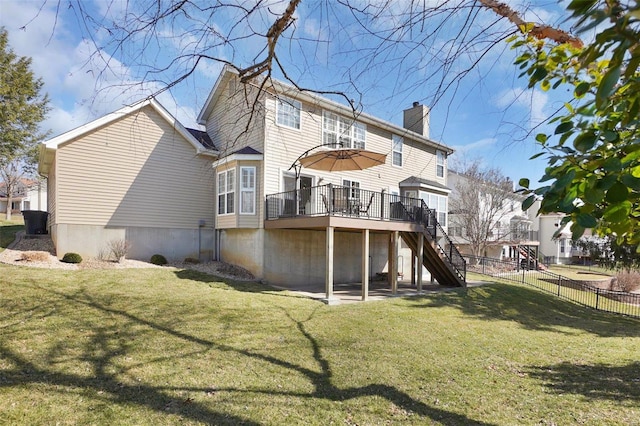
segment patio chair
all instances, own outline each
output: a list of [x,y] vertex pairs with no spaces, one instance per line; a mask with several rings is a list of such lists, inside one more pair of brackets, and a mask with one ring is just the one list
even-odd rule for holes
[[367,205],[366,208],[360,206],[359,213],[362,214],[367,215],[365,216],[370,217],[369,215],[369,211],[375,196],[375,193],[372,193]]
[[329,207],[329,205],[325,194],[321,194],[322,198],[323,204],[327,213],[329,214],[331,211]]

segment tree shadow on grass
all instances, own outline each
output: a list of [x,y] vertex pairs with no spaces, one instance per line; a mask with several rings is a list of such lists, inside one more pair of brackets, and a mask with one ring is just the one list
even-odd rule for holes
[[640,320],[619,315],[610,314],[585,307],[560,299],[553,295],[522,286],[496,283],[490,285],[447,292],[415,298],[407,298],[407,303],[414,308],[431,308],[454,307],[473,317],[491,321],[496,320],[513,321],[528,329],[534,330],[570,333],[570,329],[589,332],[604,337],[640,337]]
[[614,366],[602,364],[590,365],[582,365],[565,362],[559,364],[547,366],[532,366],[527,368],[527,373],[532,377],[542,381],[547,389],[559,394],[579,394],[589,399],[608,400],[623,402],[627,401],[636,406],[640,403],[640,362],[635,362],[622,366]]
[[307,296],[297,294],[293,291],[283,288],[278,288],[256,281],[250,281],[236,280],[218,276],[190,269],[182,269],[175,272],[175,276],[180,279],[202,282],[218,289],[223,289],[225,286],[232,290],[251,293],[264,293],[284,297],[310,300]]
[[[359,387],[340,388],[332,383],[332,371],[330,363],[322,354],[322,348],[317,339],[305,328],[305,323],[313,318],[315,311],[303,320],[296,320],[286,309],[281,308],[284,314],[295,326],[308,343],[314,360],[319,368],[315,369],[299,365],[287,359],[232,346],[186,333],[147,319],[123,309],[112,308],[83,290],[70,294],[35,285],[40,291],[48,293],[60,302],[65,302],[76,310],[85,309],[95,310],[112,320],[112,325],[86,323],[84,326],[90,327],[94,334],[84,346],[84,352],[76,358],[78,362],[88,363],[91,367],[91,374],[84,375],[55,371],[56,361],[65,352],[62,341],[49,350],[46,366],[39,366],[8,346],[0,340],[0,358],[5,360],[5,365],[11,365],[0,370],[0,389],[20,385],[40,384],[67,389],[93,390],[91,397],[105,403],[133,404],[162,413],[170,413],[186,419],[211,424],[260,424],[254,421],[211,409],[208,405],[192,401],[180,401],[169,393],[178,390],[209,392],[211,388],[163,386],[155,386],[135,381],[127,375],[130,367],[122,367],[116,359],[125,356],[136,341],[143,340],[149,328],[173,338],[200,346],[203,352],[214,350],[227,353],[231,356],[265,362],[284,369],[290,374],[301,374],[312,384],[313,390],[309,392],[288,392],[268,387],[247,389],[238,387],[215,388],[216,392],[227,392],[231,394],[257,394],[280,395],[305,399],[323,399],[331,401],[343,401],[357,398],[373,396],[381,397],[403,409],[425,418],[447,425],[471,424],[490,425],[463,415],[430,406],[397,388],[383,383],[374,383]],[[165,354],[158,360],[162,362],[172,358],[184,357],[185,353],[177,353],[173,356]]]

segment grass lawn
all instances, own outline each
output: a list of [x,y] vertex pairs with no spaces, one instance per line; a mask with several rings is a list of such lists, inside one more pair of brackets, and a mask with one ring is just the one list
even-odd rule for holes
[[21,216],[14,220],[8,221],[4,219],[0,219],[0,253],[15,239],[15,234],[20,231],[24,229],[24,222]]
[[224,282],[196,272],[165,269],[59,271],[0,266],[0,424],[129,424],[370,425],[386,424],[505,425],[640,425],[640,321],[586,309],[526,287],[499,284],[408,299],[398,298],[377,302],[331,306],[251,283]]

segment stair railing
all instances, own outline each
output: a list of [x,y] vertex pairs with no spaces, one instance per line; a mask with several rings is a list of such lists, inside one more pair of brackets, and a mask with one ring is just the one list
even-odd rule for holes
[[424,200],[420,200],[421,204],[419,208],[419,213],[413,220],[423,226],[427,233],[435,243],[437,248],[463,282],[466,282],[466,261],[460,253],[453,242],[441,226],[437,219],[437,213],[435,209],[429,209]]

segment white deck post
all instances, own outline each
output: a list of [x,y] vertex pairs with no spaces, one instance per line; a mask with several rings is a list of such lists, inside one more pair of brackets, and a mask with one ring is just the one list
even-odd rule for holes
[[424,236],[423,232],[419,232],[418,237],[417,257],[418,257],[417,267],[418,271],[417,282],[417,288],[418,294],[422,292],[423,279],[422,276],[423,263],[424,243]]
[[369,284],[369,229],[363,229],[362,234],[362,273],[362,300],[364,301],[368,300]]
[[391,283],[392,295],[397,295],[398,279],[398,264],[397,260],[398,256],[398,242],[399,232],[394,230],[391,234],[391,240],[390,263],[389,273],[391,277]]
[[326,298],[324,301],[328,304],[335,304],[336,300],[333,295],[334,265],[334,227],[330,226],[326,228],[326,265],[325,280]]

